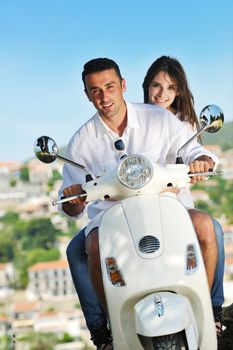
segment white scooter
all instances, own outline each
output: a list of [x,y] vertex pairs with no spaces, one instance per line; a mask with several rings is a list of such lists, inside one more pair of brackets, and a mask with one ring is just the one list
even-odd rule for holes
[[[170,350],[183,349],[217,350],[217,344],[216,333],[208,284],[202,256],[198,241],[189,215],[185,207],[176,198],[176,194],[162,191],[171,185],[180,188],[185,187],[190,178],[188,166],[181,164],[170,164],[166,166],[151,163],[150,160],[140,155],[123,156],[116,168],[109,174],[93,180],[87,173],[87,183],[83,186],[84,194],[62,199],[53,204],[61,203],[84,195],[88,202],[107,197],[120,201],[105,212],[101,221],[99,238],[101,262],[104,286],[114,347],[115,350],[164,349]],[[203,110],[201,118],[201,128],[198,132],[188,143],[205,130],[215,133],[223,124],[223,113],[217,106],[211,105]],[[58,158],[71,162],[58,155],[58,150],[55,143],[51,138],[43,136],[37,140],[35,147],[35,153],[40,160],[50,162]],[[223,174],[219,172],[201,174],[206,176]],[[176,163],[182,163],[179,155]],[[119,149],[123,149],[122,145],[118,145]]]

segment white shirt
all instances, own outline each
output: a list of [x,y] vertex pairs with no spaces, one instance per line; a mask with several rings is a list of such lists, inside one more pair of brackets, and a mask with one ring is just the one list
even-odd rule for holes
[[[191,192],[190,191],[190,184],[187,183],[187,186],[184,188],[180,189],[179,193],[177,194],[177,198],[188,208],[194,208],[194,203]],[[177,117],[183,124],[187,129],[189,131],[193,133],[196,133],[197,130],[195,126],[193,128],[193,125],[189,122],[186,120],[181,121],[180,118],[182,117],[178,111],[175,115]],[[211,154],[210,156],[213,158]],[[215,166],[216,168],[216,163]],[[214,161],[216,161],[215,159]]]
[[[130,103],[126,102],[127,108],[127,125],[121,138],[111,130],[102,120],[98,113],[97,113],[82,126],[73,136],[68,145],[66,157],[84,166],[89,172],[95,176],[100,176],[112,170],[119,160],[122,153],[116,150],[113,143],[120,138],[124,141],[125,147],[124,154],[141,154],[147,157],[151,160],[160,164],[175,163],[178,150],[194,133],[169,111],[161,107],[154,105],[134,103]],[[63,197],[63,189],[73,184],[85,184],[85,172],[71,165],[66,163],[63,168],[63,182],[58,194]],[[193,141],[182,153],[184,163],[188,164],[201,155],[206,155],[211,157],[215,163],[218,161],[217,157],[205,149],[197,142]],[[88,218],[92,219],[114,204],[114,202],[98,200],[87,205],[87,210]],[[190,192],[187,196],[182,194],[180,199],[186,206],[193,205]]]

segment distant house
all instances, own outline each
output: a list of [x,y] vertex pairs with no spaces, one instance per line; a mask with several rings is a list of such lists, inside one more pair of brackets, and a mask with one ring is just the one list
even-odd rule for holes
[[11,327],[10,322],[8,317],[4,315],[0,315],[0,337],[3,336],[5,336],[8,332],[8,331]]
[[33,265],[28,269],[29,279],[29,283],[26,292],[28,298],[33,299],[50,299],[56,297],[66,297],[76,296],[76,294],[67,261],[65,260],[56,260],[58,261],[44,262],[38,263]]
[[12,161],[9,161],[5,162],[0,162],[0,174],[9,174],[18,175],[20,170],[22,166],[22,163],[20,162]]
[[12,330],[16,336],[26,334],[33,331],[34,323],[39,312],[40,307],[40,303],[38,302],[33,302],[22,301],[12,304],[11,306],[9,311],[10,311]]
[[41,312],[38,316],[34,324],[34,332],[43,332],[47,333],[49,332],[54,333],[61,334],[65,332],[69,333],[71,336],[76,337],[80,336],[82,332],[80,325],[80,319],[83,318],[80,310],[75,310],[71,312],[59,312],[53,311]]
[[11,310],[12,319],[16,321],[25,320],[31,320],[36,318],[39,312],[40,308],[40,302],[34,302],[22,301],[13,304]]
[[5,298],[5,297],[13,294],[14,292],[13,284],[15,283],[15,271],[14,267],[12,263],[1,263],[0,266],[0,298]]

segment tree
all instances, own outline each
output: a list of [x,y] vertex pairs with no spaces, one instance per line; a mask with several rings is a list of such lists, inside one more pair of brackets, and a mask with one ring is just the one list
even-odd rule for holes
[[226,218],[228,223],[233,223],[233,194],[232,190],[233,186],[233,180],[227,180],[223,178],[219,177],[209,182],[201,182],[191,188],[196,189],[200,189],[204,190],[208,193],[210,198],[210,202],[208,203],[201,201],[196,201],[195,206],[199,209],[206,211],[211,215],[217,218],[222,214],[224,214]]
[[15,187],[17,185],[17,181],[16,178],[12,177],[9,179],[9,186],[11,187]]
[[13,212],[10,211],[6,213],[1,219],[2,222],[7,223],[11,223],[12,225],[12,223],[17,221],[19,218],[19,214],[14,212]]
[[50,261],[54,261],[59,259],[60,257],[60,253],[56,248],[52,248],[48,250],[45,250],[41,248],[31,249],[33,250],[23,251],[19,251],[16,255],[15,260],[14,260],[18,270],[18,287],[22,288],[26,288],[28,284],[28,268],[34,264],[39,262]]
[[54,169],[52,173],[52,175],[48,181],[48,186],[51,190],[54,186],[54,185],[56,182],[57,181],[61,179],[62,179],[62,177],[59,171],[55,169]]
[[10,237],[6,235],[0,235],[0,261],[1,263],[5,263],[13,260],[15,255],[14,250],[14,245],[12,240],[11,237]]
[[23,166],[21,169],[20,174],[20,180],[23,182],[29,182],[29,170],[27,166]]
[[27,348],[23,345],[27,346],[28,343],[30,346],[30,350],[49,350],[53,349],[55,345],[59,342],[59,339],[57,335],[52,333],[29,333],[29,334],[22,337],[18,341],[22,343],[22,348]]
[[49,248],[53,247],[56,241],[56,237],[60,234],[62,234],[62,232],[56,229],[49,218],[45,218],[43,219],[34,219],[28,222],[27,225],[26,229],[23,236],[22,243],[22,247],[24,250],[28,250],[36,248],[51,249]]

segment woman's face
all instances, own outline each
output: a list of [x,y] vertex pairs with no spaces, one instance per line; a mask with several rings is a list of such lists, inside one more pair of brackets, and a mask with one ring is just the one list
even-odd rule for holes
[[170,107],[173,102],[178,94],[177,89],[177,87],[175,83],[169,76],[166,72],[162,71],[161,71],[153,77],[148,89],[149,99],[149,103],[152,104],[160,105],[161,107],[165,108],[174,112],[171,107]]

